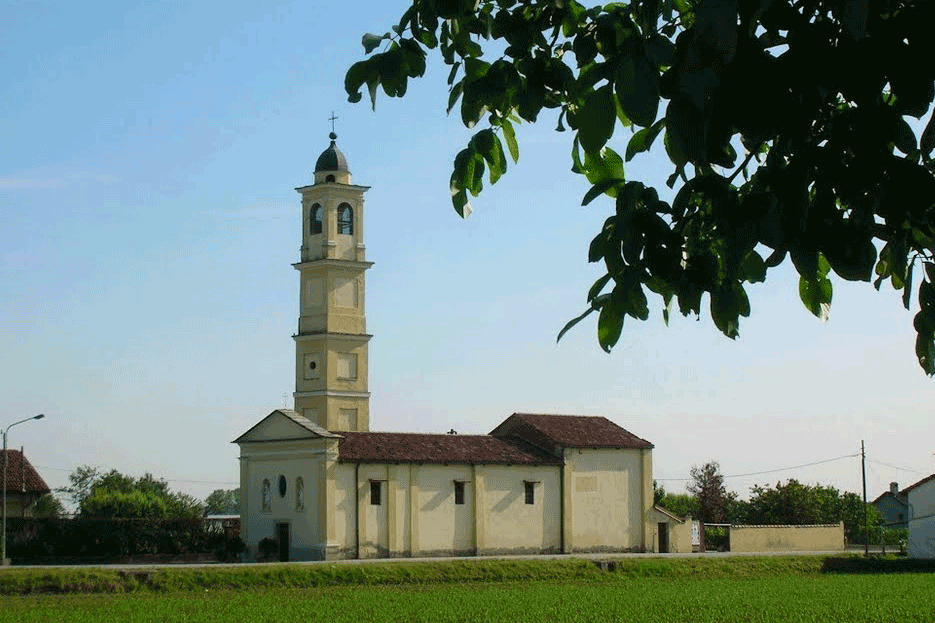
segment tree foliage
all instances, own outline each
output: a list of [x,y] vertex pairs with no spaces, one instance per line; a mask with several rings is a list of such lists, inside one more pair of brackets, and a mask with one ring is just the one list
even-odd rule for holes
[[102,474],[97,467],[80,466],[69,476],[70,486],[59,490],[68,496],[76,506],[81,516],[88,517],[198,518],[203,515],[203,507],[200,501],[185,493],[171,491],[166,480],[156,478],[149,472],[138,478],[123,474],[114,469]]
[[850,492],[842,492],[832,486],[802,484],[793,478],[784,483],[779,482],[773,487],[756,485],[752,489],[749,501],[743,504],[743,515],[737,518],[738,522],[753,524],[786,524],[790,525],[844,523],[845,537],[850,543],[863,543],[865,534],[865,522],[869,521],[872,535],[883,522],[882,517],[871,504],[865,505],[858,494]]
[[[766,280],[768,271],[790,258],[799,275],[799,296],[810,313],[826,318],[833,297],[831,272],[846,280],[890,282],[910,309],[913,289],[917,286],[916,355],[925,373],[935,373],[935,119],[916,132],[906,118],[924,119],[935,96],[935,64],[929,62],[931,24],[935,22],[935,4],[929,0],[634,0],[587,7],[574,0],[413,0],[391,32],[362,37],[367,58],[351,66],[344,79],[350,102],[360,101],[365,86],[374,106],[380,87],[388,97],[404,97],[409,79],[424,75],[428,50],[437,50],[450,68],[448,106],[469,129],[481,126],[455,158],[449,184],[454,208],[465,217],[486,180],[495,184],[520,153],[513,124],[538,121],[544,110],[556,111],[559,131],[571,129],[571,171],[585,176],[590,185],[582,204],[607,194],[616,206],[589,246],[589,261],[603,263],[607,272],[589,289],[585,313],[569,322],[559,336],[590,313],[598,312],[597,338],[607,352],[618,342],[626,316],[644,321],[649,315],[648,294],[657,295],[665,321],[674,306],[683,314],[701,315],[705,300],[714,323],[728,338],[738,337],[741,318],[751,314],[747,285]],[[652,149],[664,150],[673,166],[667,184],[676,191],[672,203],[661,200],[657,189],[624,176],[624,162]]]
[[214,491],[205,498],[204,505],[204,511],[206,515],[235,515],[240,513],[240,490],[240,488],[228,490],[220,489]]
[[687,486],[687,491],[697,499],[697,519],[707,523],[723,523],[729,520],[730,505],[736,500],[736,494],[727,490],[724,483],[724,477],[721,473],[719,464],[715,461],[711,461],[700,467],[694,466],[690,470],[691,481]]
[[698,518],[698,498],[693,495],[683,494],[666,493],[658,503],[662,507],[679,517],[687,517]]

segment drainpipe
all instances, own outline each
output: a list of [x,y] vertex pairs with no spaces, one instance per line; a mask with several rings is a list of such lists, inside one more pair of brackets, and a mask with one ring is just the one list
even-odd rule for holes
[[359,487],[359,471],[360,463],[355,463],[355,544],[356,558],[361,559],[360,542],[360,507],[361,505]]
[[559,521],[560,553],[565,553],[565,508],[564,474],[565,468],[564,455],[559,466],[560,470],[559,477]]

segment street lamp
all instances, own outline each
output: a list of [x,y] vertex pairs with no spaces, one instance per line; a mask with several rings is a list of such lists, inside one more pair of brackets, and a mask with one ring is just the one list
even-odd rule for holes
[[45,418],[44,414],[39,414],[13,423],[7,426],[2,433],[3,441],[3,454],[4,458],[3,473],[3,482],[2,521],[2,529],[0,529],[0,565],[8,565],[8,560],[6,554],[6,542],[7,494],[7,471],[8,461],[7,450],[8,432],[13,426],[30,421]]

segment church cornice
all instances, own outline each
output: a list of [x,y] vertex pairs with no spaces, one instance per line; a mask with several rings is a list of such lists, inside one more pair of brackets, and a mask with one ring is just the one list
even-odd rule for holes
[[351,268],[355,269],[366,270],[373,266],[374,262],[364,262],[349,260],[345,260],[330,258],[321,259],[303,262],[293,263],[292,266],[298,271],[309,269],[326,268],[330,267],[339,268]]
[[368,186],[363,186],[348,184],[343,184],[336,182],[322,182],[322,183],[304,186],[295,188],[296,191],[305,194],[314,190],[335,190],[339,191],[346,190],[348,194],[355,194],[365,192],[371,188]]
[[368,392],[350,391],[329,390],[319,390],[315,391],[297,392],[292,393],[294,398],[307,398],[320,396],[346,398],[369,398],[371,394]]
[[372,334],[354,334],[325,332],[317,333],[295,334],[292,336],[295,341],[315,341],[329,339],[362,342],[367,342],[372,338]]

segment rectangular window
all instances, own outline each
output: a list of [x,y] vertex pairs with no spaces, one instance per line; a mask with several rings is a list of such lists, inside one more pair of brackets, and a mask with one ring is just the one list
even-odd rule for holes
[[454,481],[454,489],[455,505],[463,505],[465,502],[465,483],[462,481]]
[[370,505],[381,505],[381,485],[380,481],[370,481]]
[[533,505],[535,502],[535,483],[531,481],[524,481],[525,491],[525,504],[529,505]]

